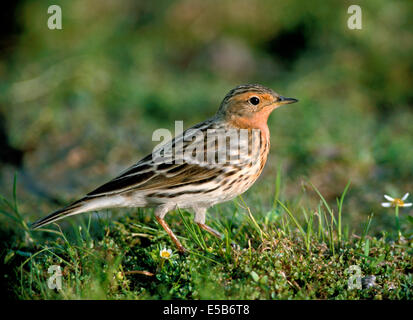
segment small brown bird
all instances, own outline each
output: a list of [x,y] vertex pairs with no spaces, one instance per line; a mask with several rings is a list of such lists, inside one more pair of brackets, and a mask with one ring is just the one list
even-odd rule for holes
[[205,224],[206,209],[213,205],[230,200],[248,190],[260,175],[266,162],[270,146],[270,137],[267,121],[270,114],[274,109],[282,105],[297,102],[298,100],[281,96],[272,90],[257,84],[237,86],[225,96],[215,116],[188,129],[168,143],[158,147],[150,154],[112,180],[104,184],[77,201],[33,223],[31,228],[38,228],[68,216],[106,208],[123,207],[155,207],[155,217],[171,238],[181,253],[186,250],[164,220],[165,214],[177,208],[189,208],[195,211],[194,221],[203,229],[215,236],[222,238],[220,233]]

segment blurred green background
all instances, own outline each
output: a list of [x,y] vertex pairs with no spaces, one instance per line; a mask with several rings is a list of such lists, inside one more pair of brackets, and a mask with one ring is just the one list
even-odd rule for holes
[[[225,94],[238,84],[259,83],[272,88],[280,94],[300,99],[299,103],[278,110],[270,117],[271,151],[264,173],[260,179],[245,195],[247,203],[259,214],[271,210],[277,167],[281,167],[283,200],[314,207],[320,199],[308,187],[307,180],[311,181],[332,204],[350,179],[352,183],[342,219],[358,232],[369,213],[376,213],[372,229],[376,232],[393,227],[393,213],[380,207],[384,192],[396,197],[413,190],[413,1],[359,1],[362,11],[362,30],[349,30],[347,25],[349,1],[208,1],[194,0],[160,1],[71,0],[67,1],[11,1],[2,12],[0,67],[0,193],[11,198],[14,175],[17,171],[19,208],[32,221],[95,188],[144,156],[158,143],[151,141],[153,131],[161,127],[174,131],[174,120],[183,120],[186,128],[213,115]],[[47,9],[52,3],[62,6],[63,30],[49,30]],[[412,215],[412,209],[404,209],[402,215]]]

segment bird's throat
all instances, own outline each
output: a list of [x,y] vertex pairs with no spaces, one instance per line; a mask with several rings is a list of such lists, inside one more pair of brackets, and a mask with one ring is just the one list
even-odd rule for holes
[[234,117],[229,121],[231,124],[233,126],[240,129],[259,129],[261,132],[266,141],[269,137],[269,131],[267,123],[268,117],[270,113],[271,112],[265,113],[267,112],[261,112],[250,117],[246,116],[238,116]]

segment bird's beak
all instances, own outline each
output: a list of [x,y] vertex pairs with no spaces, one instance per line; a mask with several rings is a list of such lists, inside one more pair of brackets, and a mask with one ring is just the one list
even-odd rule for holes
[[284,96],[279,96],[279,98],[277,102],[275,102],[279,105],[289,104],[293,103],[298,102],[298,100],[294,98],[282,97]]

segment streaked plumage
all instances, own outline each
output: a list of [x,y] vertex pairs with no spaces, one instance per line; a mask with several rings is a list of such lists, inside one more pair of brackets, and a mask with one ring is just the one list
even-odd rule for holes
[[[269,150],[270,142],[267,119],[272,110],[280,105],[295,102],[295,99],[281,97],[273,91],[260,85],[243,85],[233,89],[224,98],[218,111],[215,116],[188,129],[165,145],[159,147],[150,154],[109,182],[97,188],[79,200],[33,223],[32,227],[37,228],[71,215],[113,207],[154,207],[157,220],[166,230],[181,252],[185,250],[163,219],[168,212],[176,208],[192,208],[195,212],[195,220],[202,228],[215,235],[220,236],[218,232],[205,225],[205,217],[206,209],[215,204],[230,200],[246,191],[254,183],[261,173],[265,164]],[[232,143],[230,137],[238,136],[238,143]],[[259,102],[255,106],[256,98]]]

